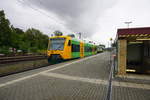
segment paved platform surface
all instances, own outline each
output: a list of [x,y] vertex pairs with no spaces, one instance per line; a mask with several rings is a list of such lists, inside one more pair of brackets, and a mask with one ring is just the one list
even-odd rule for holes
[[112,91],[113,89],[112,94],[112,100],[150,100],[150,90],[146,89],[133,88],[129,87],[131,88],[127,87],[119,87],[113,86]]
[[141,77],[141,79],[135,78],[133,78],[135,75],[132,76],[131,74],[132,78],[124,77],[126,78],[119,78],[117,77],[113,79],[112,84],[113,84],[112,89],[112,100],[150,100],[150,81]]
[[[110,71],[109,58],[109,54],[110,53],[107,52],[81,59],[72,60],[67,62],[66,62],[54,65],[25,72],[7,76],[5,77],[1,77],[0,80],[0,100],[105,100],[107,92],[108,80]],[[150,95],[150,91],[149,84],[143,84],[143,88],[141,84],[133,83],[130,82],[126,83],[123,81],[117,80],[113,80],[112,96],[112,100],[149,100]]]
[[106,95],[109,72],[109,65],[108,61],[109,56],[108,53],[103,53],[101,54],[92,56],[81,59],[78,59],[58,64],[34,70],[25,72],[0,78],[0,100],[101,100],[105,99]]

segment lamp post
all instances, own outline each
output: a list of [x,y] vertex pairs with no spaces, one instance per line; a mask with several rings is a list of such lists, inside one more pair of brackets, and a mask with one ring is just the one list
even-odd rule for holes
[[112,40],[114,39],[110,38],[110,62],[111,64],[111,59],[112,47]]
[[131,21],[127,22],[123,22],[126,24],[127,24],[127,28],[129,28],[129,25],[133,22]]
[[110,48],[112,48],[112,40],[114,39],[110,38]]

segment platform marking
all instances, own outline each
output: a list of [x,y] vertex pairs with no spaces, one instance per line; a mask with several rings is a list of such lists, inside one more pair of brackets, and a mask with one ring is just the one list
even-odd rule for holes
[[[44,75],[45,76],[57,78],[61,79],[70,80],[78,81],[91,83],[95,84],[99,84],[106,85],[108,84],[108,81],[106,80],[97,79],[87,78],[79,77],[75,76],[71,76],[63,74],[53,73],[42,73],[39,75]],[[114,86],[126,87],[133,88],[146,89],[150,89],[150,85],[144,84],[140,84],[128,82],[125,82],[113,81],[112,84]]]
[[150,79],[149,75],[140,75],[134,74],[136,75],[130,74],[126,74],[128,75],[117,75],[116,77],[122,78],[133,79],[137,79],[150,81]]
[[112,84],[114,86],[127,87],[131,88],[135,88],[146,89],[150,89],[150,85],[146,84],[140,84],[128,82],[123,82],[113,81]]
[[99,56],[100,54],[96,55],[94,55],[89,57],[83,58],[76,61],[74,61],[70,63],[64,64],[66,65],[59,66],[55,68],[50,69],[45,71],[42,71],[38,73],[31,75],[20,78],[13,80],[0,84],[0,88],[5,86],[13,84],[24,80],[29,79],[33,77],[38,76],[40,74],[48,72],[53,71],[57,69],[60,69],[68,66],[72,64],[73,64],[84,61],[85,60],[93,58]]
[[55,68],[50,69],[45,71],[40,72],[40,73],[44,73],[56,70],[56,69],[60,69],[64,67],[66,67],[72,64],[73,64],[84,61],[85,60],[93,58],[99,56],[101,54],[97,54],[99,55],[96,55],[84,58],[80,59],[76,61],[74,61],[70,63],[64,64],[66,65],[59,66]]
[[36,76],[40,74],[38,73],[39,74],[35,74],[28,76],[24,77],[14,80],[1,84],[0,83],[0,88],[8,85],[14,84],[14,83],[22,81]]
[[51,73],[42,73],[39,75],[44,75],[45,76],[57,78],[61,79],[70,80],[78,81],[92,83],[96,84],[100,84],[107,85],[108,83],[108,81],[106,80],[96,79],[86,78],[74,76],[64,75],[65,74]]

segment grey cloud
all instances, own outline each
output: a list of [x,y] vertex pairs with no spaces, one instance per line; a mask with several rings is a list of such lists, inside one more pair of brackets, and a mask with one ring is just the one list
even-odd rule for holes
[[49,12],[52,12],[58,16],[61,20],[65,21],[66,24],[65,25],[66,27],[75,32],[83,32],[85,37],[90,36],[97,30],[97,22],[100,17],[107,9],[112,7],[116,2],[116,0],[26,0],[26,1],[24,0],[24,3],[27,4],[32,4],[34,6],[38,7],[39,9],[43,9]]

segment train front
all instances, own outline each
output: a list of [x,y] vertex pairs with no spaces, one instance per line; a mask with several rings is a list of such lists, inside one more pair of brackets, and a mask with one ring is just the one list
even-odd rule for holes
[[53,36],[55,37],[51,37],[49,41],[48,49],[47,53],[48,57],[48,62],[61,61],[63,60],[70,59],[71,53],[70,55],[71,51],[71,47],[68,45],[69,41],[69,37],[65,36]]

